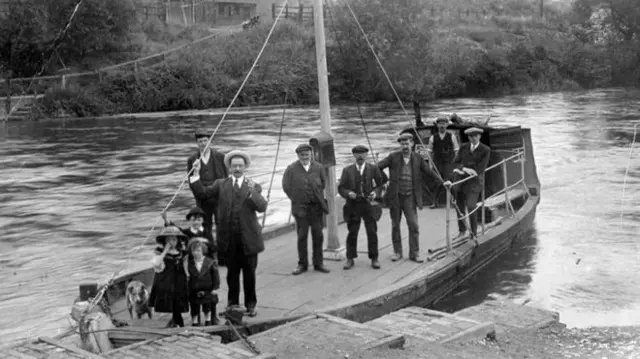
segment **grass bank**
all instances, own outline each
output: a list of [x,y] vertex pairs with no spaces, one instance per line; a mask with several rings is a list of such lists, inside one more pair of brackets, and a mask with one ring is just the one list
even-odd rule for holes
[[[561,12],[548,12],[545,20],[513,15],[522,9],[500,10],[493,14],[477,13],[454,18],[429,16],[428,11],[423,11],[424,17],[415,18],[416,27],[408,27],[396,18],[387,19],[390,9],[383,8],[390,2],[381,2],[378,13],[368,13],[361,21],[403,101],[426,101],[439,98],[490,96],[516,93],[569,90],[616,85],[636,85],[640,76],[636,61],[637,49],[631,46],[614,48],[582,39],[575,27],[568,26]],[[87,87],[52,91],[43,98],[38,107],[43,117],[92,116],[109,114],[200,109],[228,106],[264,42],[269,25],[257,29],[220,37],[192,47],[188,51],[172,54],[164,65],[135,73],[117,73]],[[281,104],[286,93],[291,104],[317,104],[317,83],[315,57],[315,42],[312,28],[283,20],[276,29],[268,46],[252,76],[241,93],[235,105],[244,106]],[[394,95],[366,44],[347,12],[339,10],[331,13],[327,20],[327,54],[332,102],[351,102],[357,99],[364,102],[395,101]],[[383,26],[375,18],[386,18],[388,23]],[[415,10],[408,7],[400,10],[410,13]]]

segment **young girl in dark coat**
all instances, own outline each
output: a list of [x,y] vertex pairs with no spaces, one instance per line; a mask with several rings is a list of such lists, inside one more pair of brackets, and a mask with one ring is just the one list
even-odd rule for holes
[[181,313],[185,313],[189,311],[187,277],[184,269],[185,247],[186,236],[176,226],[170,226],[165,228],[160,235],[155,238],[159,245],[155,248],[152,263],[155,274],[153,285],[150,296],[150,306],[154,308],[155,312],[162,313],[172,313],[172,319],[167,326],[174,326],[184,327],[184,322]]
[[217,263],[212,259],[205,256],[207,250],[208,242],[205,238],[199,237],[194,237],[189,241],[188,248],[190,255],[188,259],[189,297],[193,327],[201,325],[200,316],[201,311],[204,313],[206,326],[219,324],[219,320],[216,313],[216,306],[218,302],[218,297],[215,291],[219,289],[220,283],[220,278]]

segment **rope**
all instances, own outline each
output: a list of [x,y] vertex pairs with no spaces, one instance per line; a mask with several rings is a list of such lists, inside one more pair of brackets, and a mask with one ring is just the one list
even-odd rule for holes
[[627,182],[628,174],[631,163],[633,152],[634,146],[636,141],[637,127],[637,123],[634,128],[633,136],[629,151],[628,161],[623,179],[623,184],[621,202],[620,220],[622,226],[622,222],[624,215],[624,202]]
[[[57,36],[53,41],[51,46],[46,51],[42,53],[44,58],[45,52],[50,52],[52,53],[46,61],[42,65],[41,69],[32,77],[30,82],[26,89],[22,91],[21,96],[27,93],[32,86],[36,78],[40,76],[44,71],[46,67],[49,63],[53,57],[53,54],[57,51],[57,47],[61,44],[59,42],[68,30],[83,0],[79,0],[76,4],[64,28],[58,32]],[[13,114],[20,103],[18,100],[15,105],[11,108],[9,112],[6,116],[6,120]],[[10,92],[6,95],[10,96]]]
[[[276,18],[258,54],[251,67],[233,98],[223,115],[220,121],[209,138],[205,147],[200,156],[196,161],[200,161],[203,155],[208,149],[212,141],[227,115],[250,77],[265,49],[285,8],[283,6]],[[138,252],[146,243],[157,226],[157,221],[151,228],[141,244],[133,249],[130,253],[125,264],[112,274],[106,284],[102,286],[97,295],[91,300],[90,304],[85,312],[86,315],[103,297],[107,289],[112,283],[116,276],[124,269],[128,266],[134,254]],[[184,187],[189,177],[195,168],[193,166],[184,177],[178,189],[164,208],[162,212],[166,212],[170,207]],[[284,0],[285,5],[288,0]]]
[[[348,0],[344,0],[348,9],[371,51],[376,61],[383,73],[392,90],[406,117],[420,143],[424,148],[424,143],[417,129],[408,113],[389,76],[376,53],[374,48],[356,16]],[[444,178],[442,177],[429,154],[427,152],[427,157],[437,177],[440,181],[444,182]],[[445,189],[451,196],[453,204],[457,212],[461,214],[463,213],[458,206],[452,193],[451,192],[450,188],[445,187]],[[471,228],[467,219],[463,218],[466,227],[469,231]]]
[[[274,163],[267,195],[267,209],[270,198],[270,196],[275,175],[277,171],[277,165],[282,136],[285,117],[287,105],[288,96],[288,92],[285,92],[284,106],[283,109],[278,138],[277,146]],[[263,229],[265,224],[267,215],[266,210],[262,220]]]

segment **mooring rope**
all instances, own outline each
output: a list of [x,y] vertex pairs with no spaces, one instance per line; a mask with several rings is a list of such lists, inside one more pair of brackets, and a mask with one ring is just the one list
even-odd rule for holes
[[628,174],[631,164],[633,153],[635,142],[636,142],[637,128],[638,125],[636,124],[633,129],[633,136],[631,144],[629,149],[629,153],[628,160],[623,179],[623,184],[621,201],[620,208],[620,222],[622,226],[622,222],[624,215],[624,203]]
[[[227,116],[227,115],[234,104],[257,65],[260,58],[262,56],[280,18],[286,7],[282,6],[272,25],[270,30],[257,56],[248,72],[224,113],[221,119],[208,140],[204,150],[195,161],[200,161],[204,153],[208,150],[211,143],[217,132]],[[124,269],[128,267],[133,255],[142,249],[156,228],[158,221],[156,221],[147,234],[141,244],[131,250],[124,264],[118,270],[114,272],[98,292],[98,293],[90,302],[84,313],[88,313],[103,297],[107,289],[112,283],[116,276]],[[195,168],[193,166],[190,171],[185,175],[178,189],[173,195],[168,203],[164,208],[162,212],[166,212],[182,190],[187,182],[189,177]],[[282,4],[286,5],[288,0],[284,0]]]
[[[272,172],[269,186],[267,194],[267,208],[268,210],[268,205],[270,200],[270,196],[276,172],[277,172],[277,165],[279,154],[282,136],[285,118],[287,105],[288,96],[288,92],[285,92],[284,107],[283,106],[282,117],[280,123],[279,133],[278,138],[276,151],[273,168]],[[267,211],[265,210],[262,221],[262,227],[264,227],[266,220],[267,215]]]
[[[391,88],[407,119],[420,143],[423,148],[425,147],[422,139],[419,133],[395,88],[388,74],[376,53],[374,48],[356,16],[348,0],[344,0],[347,6],[349,11],[356,23],[368,46]],[[431,157],[427,152],[427,157],[437,177],[440,181],[444,182],[444,179],[435,165]],[[445,190],[451,195],[452,202],[457,212],[464,216],[464,212],[460,210],[450,189],[445,186]],[[471,228],[467,217],[462,217],[466,227],[469,231]]]

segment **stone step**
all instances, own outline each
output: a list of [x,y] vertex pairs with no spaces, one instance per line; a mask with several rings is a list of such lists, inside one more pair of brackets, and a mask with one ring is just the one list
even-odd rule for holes
[[444,343],[464,341],[486,337],[495,333],[494,325],[490,322],[482,322],[450,314],[418,307],[408,307],[368,322],[366,324],[392,332],[401,333],[404,335],[422,340],[440,343]]
[[103,357],[115,359],[136,358],[170,359],[187,358],[233,359],[243,359],[247,358],[262,359],[275,359],[276,356],[269,354],[254,354],[243,348],[233,348],[220,343],[220,337],[216,337],[200,332],[192,332],[186,331],[177,335],[156,339],[149,340],[119,348],[103,354]]
[[[250,341],[260,350],[275,353],[286,353],[286,358],[305,358],[309,357],[338,358],[343,358],[376,348],[400,348],[404,346],[405,340],[404,335],[379,329],[370,325],[358,323],[325,314],[314,314],[249,337]],[[243,341],[235,341],[227,346],[246,350],[247,346]]]
[[507,301],[486,301],[481,304],[458,311],[453,315],[472,319],[472,320],[495,323],[496,327],[499,331],[507,329],[538,329],[559,323],[559,313],[525,305],[520,305]]

